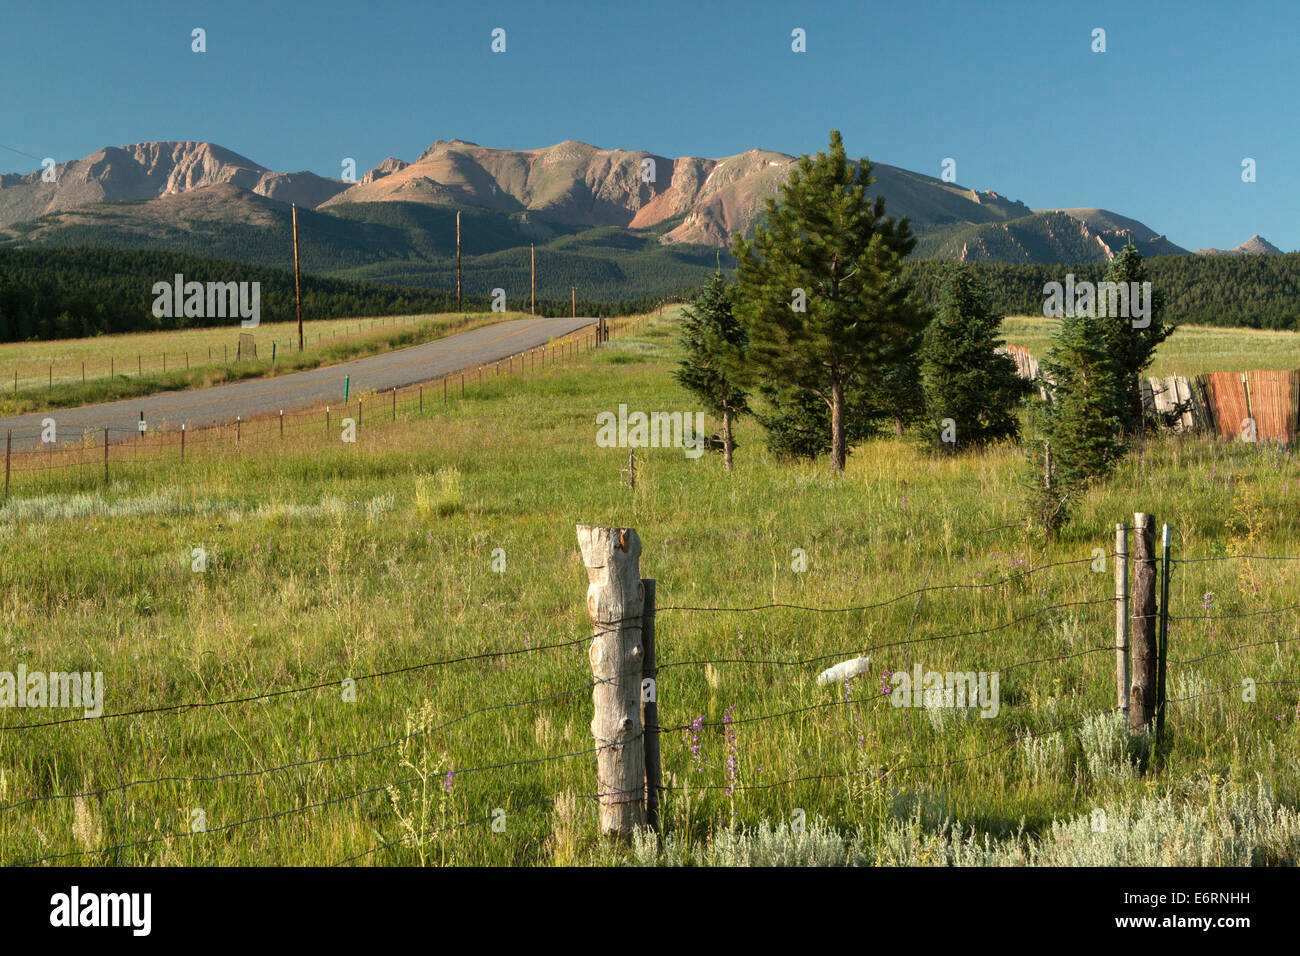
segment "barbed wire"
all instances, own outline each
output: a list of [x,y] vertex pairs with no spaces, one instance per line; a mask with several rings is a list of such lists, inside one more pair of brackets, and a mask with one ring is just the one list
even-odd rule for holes
[[973,636],[997,632],[1035,618],[1051,611],[1073,607],[1114,603],[1119,599],[1113,597],[1083,601],[1063,602],[1043,607],[1032,612],[995,626],[881,643],[840,650],[811,657],[792,660],[737,658],[716,658],[666,662],[657,664],[660,671],[674,667],[727,664],[754,664],[784,666],[803,666],[853,655],[864,656],[871,652],[906,645],[929,643],[961,637]]
[[[101,853],[116,852],[180,838],[191,838],[273,820],[356,799],[367,795],[424,781],[429,778],[418,774],[398,781],[389,782],[298,807],[248,818],[211,828],[181,831],[137,841],[47,856],[8,864],[15,866],[25,866]],[[511,761],[453,771],[455,778],[475,773],[545,763],[574,757],[591,755],[612,747],[621,747],[644,735],[639,734],[621,741],[563,754]]]
[[1207,621],[1233,619],[1273,615],[1293,611],[1300,609],[1300,604],[1296,604],[1279,608],[1267,609],[1257,611],[1211,615],[1207,613],[1203,615],[1169,615],[1168,620],[1173,621]]
[[1276,638],[1263,641],[1240,644],[1207,653],[1197,657],[1181,659],[1175,658],[1167,658],[1167,664],[1190,664],[1226,654],[1236,650],[1270,645],[1290,643],[1300,641],[1300,637],[1293,638]]
[[[1201,693],[1188,695],[1181,697],[1166,697],[1166,703],[1184,702],[1215,695],[1241,691],[1242,687],[1238,685],[1206,691]],[[1275,681],[1255,681],[1253,686],[1295,686],[1300,685],[1300,680],[1279,680]]]
[[508,657],[575,646],[587,641],[589,636],[563,642],[497,651],[488,651],[452,658],[446,658],[422,662],[356,676],[350,675],[305,685],[262,692],[246,696],[154,706],[93,716],[72,717],[40,722],[0,725],[0,731],[28,730],[45,727],[101,721],[105,720],[249,703],[326,688],[337,688],[346,680],[360,681],[382,678],[431,668],[480,660]]
[[[717,607],[669,606],[658,608],[656,613],[675,611],[700,612],[753,612],[774,609],[790,609],[821,613],[846,613],[876,609],[887,606],[917,595],[933,591],[950,590],[979,589],[999,586],[1046,569],[1096,561],[1096,556],[1055,562],[1017,572],[999,580],[974,584],[954,584],[926,586],[899,594],[886,600],[869,604],[834,608],[782,603],[773,603],[744,607]],[[1114,557],[1113,551],[1104,557]]]
[[371,756],[416,738],[438,732],[472,717],[485,713],[546,703],[580,694],[597,686],[597,680],[574,689],[535,699],[492,705],[472,710],[436,726],[412,732],[364,750],[339,753],[322,757],[296,761],[262,769],[235,771],[203,776],[168,776],[124,782],[116,786],[73,793],[57,793],[28,798],[8,804],[0,804],[0,812],[32,804],[57,800],[104,796],[140,786],[168,783],[209,783],[229,779],[256,777],[338,761]]

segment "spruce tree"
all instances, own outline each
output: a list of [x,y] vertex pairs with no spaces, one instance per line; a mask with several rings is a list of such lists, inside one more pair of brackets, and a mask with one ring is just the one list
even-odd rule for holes
[[732,309],[725,280],[719,271],[699,291],[684,311],[679,341],[685,355],[673,373],[676,381],[696,396],[710,412],[721,417],[724,464],[728,471],[732,470],[734,443],[732,432],[735,417],[748,409],[747,391],[737,382],[737,370],[743,367],[746,336]]
[[1110,351],[1103,332],[1106,320],[1087,313],[1065,318],[1041,366],[1051,389],[1050,402],[1036,417],[1040,426],[1038,439],[1030,444],[1034,511],[1050,538],[1068,521],[1070,505],[1091,483],[1106,478],[1124,449],[1120,439],[1121,419],[1114,400],[1120,384],[1120,363]]
[[754,384],[765,381],[783,389],[802,389],[820,398],[830,413],[831,470],[842,471],[846,460],[849,410],[846,399],[846,385],[856,373],[865,381],[875,380],[905,359],[926,319],[910,299],[911,285],[901,278],[902,261],[916,245],[907,221],[885,218],[883,198],[869,199],[865,193],[874,181],[871,164],[865,158],[855,167],[847,159],[839,131],[831,131],[829,152],[803,157],[776,199],[768,198],[766,218],[749,241],[736,234],[733,253],[738,261],[734,307],[749,337],[747,379]]
[[[1153,287],[1149,325],[1146,318],[1137,320],[1140,325],[1134,326],[1132,303],[1130,299],[1130,316],[1104,315],[1101,330],[1107,347],[1117,362],[1119,375],[1114,398],[1125,435],[1135,435],[1142,429],[1143,417],[1139,377],[1151,364],[1157,346],[1171,335],[1174,329],[1163,320],[1164,296]],[[1149,281],[1146,265],[1141,254],[1130,240],[1107,266],[1104,281],[1124,284],[1131,289],[1135,282],[1140,291],[1142,282]],[[1098,314],[1102,311],[1098,302]]]
[[[956,271],[945,285],[942,306],[926,330],[921,350],[921,381],[924,391],[930,437],[949,451],[1019,436],[1018,402],[1030,390],[1027,382],[1019,377],[1013,359],[996,351],[1002,344],[999,334],[1003,316],[992,308],[986,288],[967,268]],[[951,419],[951,432],[945,421]]]
[[[825,402],[813,392],[802,388],[763,383],[757,389],[765,404],[753,413],[766,432],[766,443],[776,457],[816,459],[831,452],[830,410]],[[846,410],[845,443],[848,448],[880,433],[884,413],[875,404],[878,397],[875,389],[868,387],[855,373],[847,379],[844,386]]]

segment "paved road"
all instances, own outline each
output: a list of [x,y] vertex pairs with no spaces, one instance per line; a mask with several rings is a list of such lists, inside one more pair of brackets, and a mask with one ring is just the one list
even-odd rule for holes
[[14,451],[38,449],[44,417],[55,418],[59,443],[80,439],[88,428],[98,435],[108,426],[111,441],[128,440],[136,431],[141,410],[150,428],[165,421],[169,428],[199,428],[286,409],[309,407],[319,402],[341,401],[345,376],[351,376],[351,394],[369,390],[380,391],[422,382],[466,368],[498,361],[594,323],[596,319],[580,317],[512,320],[442,338],[435,341],[345,363],[263,379],[253,379],[202,389],[163,393],[115,402],[0,418],[0,445],[7,430],[12,430]]

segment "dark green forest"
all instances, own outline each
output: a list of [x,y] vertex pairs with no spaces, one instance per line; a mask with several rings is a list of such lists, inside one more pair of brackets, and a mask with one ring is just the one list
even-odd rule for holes
[[[1300,330],[1300,252],[1281,255],[1159,256],[1144,260],[1154,288],[1165,297],[1167,317],[1175,323],[1288,330]],[[1105,263],[1074,265],[1036,265],[970,264],[969,268],[986,284],[995,309],[1005,314],[1042,314],[1045,283],[1064,280],[1066,273],[1073,273],[1076,281],[1102,281],[1106,268]],[[921,302],[936,304],[943,278],[954,264],[936,260],[912,260],[905,265],[904,276],[914,281]]]
[[[232,319],[154,318],[152,285],[181,273],[187,281],[244,281],[261,283],[261,320],[268,322],[292,320],[296,314],[293,272],[179,253],[132,249],[78,247],[0,250],[0,341],[65,338],[232,323]],[[454,270],[450,290],[303,275],[303,317],[310,319],[455,311]],[[648,310],[663,301],[663,296],[610,303],[578,299],[579,315],[625,315]],[[568,315],[572,302],[569,298],[537,301],[541,315]],[[490,307],[487,294],[464,296],[465,311],[485,311]],[[526,295],[508,297],[506,306],[513,310],[527,309]],[[524,278],[515,288],[527,290],[526,262]]]
[[[203,319],[154,319],[152,285],[181,273],[190,281],[260,281],[263,321],[290,320],[294,315],[293,272],[172,251],[95,247],[0,248],[0,341],[16,341],[174,328],[209,322]],[[538,250],[539,314],[562,315],[570,313],[569,287],[579,288],[578,314],[626,315],[649,310],[664,301],[687,298],[719,264],[728,273],[734,264],[728,255],[706,257],[697,249],[674,249],[611,227],[554,238]],[[1168,256],[1146,260],[1154,287],[1164,295],[1169,320],[1179,323],[1300,331],[1300,253],[1262,256]],[[304,315],[309,318],[443,312],[454,310],[455,262],[386,260],[358,267],[351,278],[303,276]],[[988,289],[995,309],[1006,314],[1041,314],[1044,285],[1073,273],[1077,281],[1101,281],[1106,266],[969,264]],[[527,246],[464,256],[465,310],[486,311],[491,288],[506,288],[508,309],[526,309],[530,277]],[[903,276],[915,284],[918,301],[936,308],[944,278],[955,266],[949,261],[914,259],[905,264]]]

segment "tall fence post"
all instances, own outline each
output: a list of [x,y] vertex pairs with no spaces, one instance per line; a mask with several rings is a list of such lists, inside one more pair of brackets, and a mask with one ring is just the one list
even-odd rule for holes
[[1132,678],[1130,697],[1129,728],[1131,737],[1143,733],[1154,717],[1157,689],[1156,590],[1157,578],[1155,564],[1154,517],[1146,513],[1135,513],[1134,518],[1134,552],[1135,566],[1131,662]]
[[103,431],[104,482],[107,487],[109,484],[109,438],[108,429],[106,426]]
[[1156,720],[1156,739],[1158,744],[1163,740],[1166,697],[1166,682],[1168,647],[1168,609],[1171,566],[1170,527],[1166,522],[1162,529],[1161,588],[1159,611],[1159,631]]
[[639,571],[641,541],[635,529],[580,526],[576,528],[581,553],[589,576],[586,605],[594,629],[589,658],[594,682],[593,695],[594,715],[591,728],[597,747],[598,806],[602,833],[624,840],[630,839],[635,828],[645,823],[645,748],[640,703],[643,660],[642,631],[643,589]]
[[10,482],[11,455],[12,435],[12,431],[8,430],[6,438],[5,473],[5,480],[4,497],[7,502],[9,496]]
[[180,458],[183,462],[185,454],[186,426],[183,422],[181,426],[180,443]]
[[1129,644],[1128,528],[1124,523],[1117,523],[1115,544],[1116,666],[1117,708],[1125,715],[1126,723],[1129,712],[1130,678],[1128,653]]
[[644,654],[642,666],[641,711],[645,753],[645,789],[646,825],[658,831],[659,801],[662,777],[660,753],[659,724],[657,709],[657,673],[655,635],[656,579],[642,579],[644,599],[642,614],[642,643]]

